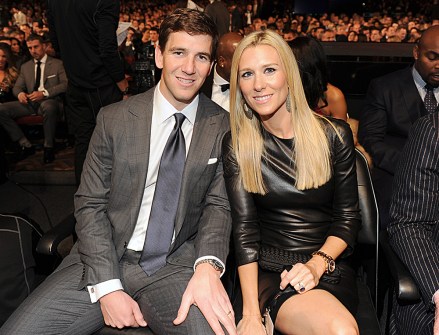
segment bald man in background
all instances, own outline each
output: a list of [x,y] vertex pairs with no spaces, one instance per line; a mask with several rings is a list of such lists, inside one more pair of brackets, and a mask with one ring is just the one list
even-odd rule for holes
[[216,61],[212,71],[202,87],[201,91],[205,94],[221,107],[228,111],[229,111],[229,100],[230,94],[229,85],[231,68],[233,55],[238,43],[242,40],[243,36],[241,34],[234,32],[230,32],[221,36],[220,38],[216,55]]

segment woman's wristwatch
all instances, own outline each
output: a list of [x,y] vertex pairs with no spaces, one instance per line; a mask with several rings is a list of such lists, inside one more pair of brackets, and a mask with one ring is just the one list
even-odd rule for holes
[[325,260],[326,264],[326,272],[327,274],[331,273],[335,270],[336,266],[335,260],[333,258],[322,251],[320,250],[319,250],[312,253],[312,256],[317,255],[321,257]]

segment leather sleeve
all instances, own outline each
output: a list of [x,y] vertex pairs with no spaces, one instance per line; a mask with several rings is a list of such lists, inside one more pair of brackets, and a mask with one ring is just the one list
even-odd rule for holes
[[253,262],[258,260],[258,255],[260,239],[260,232],[258,216],[254,202],[251,194],[246,191],[243,187],[240,177],[238,165],[232,148],[231,135],[229,131],[225,136],[223,142],[223,154],[224,174],[229,201],[231,206],[232,222],[232,226],[235,250],[236,257],[235,258],[238,266]]
[[352,133],[348,124],[342,121],[331,119],[331,121],[340,136],[338,136],[331,126],[327,126],[331,143],[331,157],[333,169],[334,189],[332,222],[327,236],[335,236],[340,238],[348,244],[348,247],[344,254],[346,256],[352,253],[358,232],[361,227],[361,223],[359,211],[358,192],[356,169],[356,157]]

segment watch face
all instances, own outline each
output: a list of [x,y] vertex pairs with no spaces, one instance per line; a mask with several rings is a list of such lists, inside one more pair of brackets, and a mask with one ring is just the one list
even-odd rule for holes
[[328,262],[328,268],[329,272],[333,272],[335,269],[336,265],[334,260],[332,260]]

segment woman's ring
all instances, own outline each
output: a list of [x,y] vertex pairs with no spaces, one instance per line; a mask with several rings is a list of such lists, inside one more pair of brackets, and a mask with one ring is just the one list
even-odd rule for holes
[[300,281],[298,284],[299,288],[299,292],[302,293],[305,291],[305,287]]

